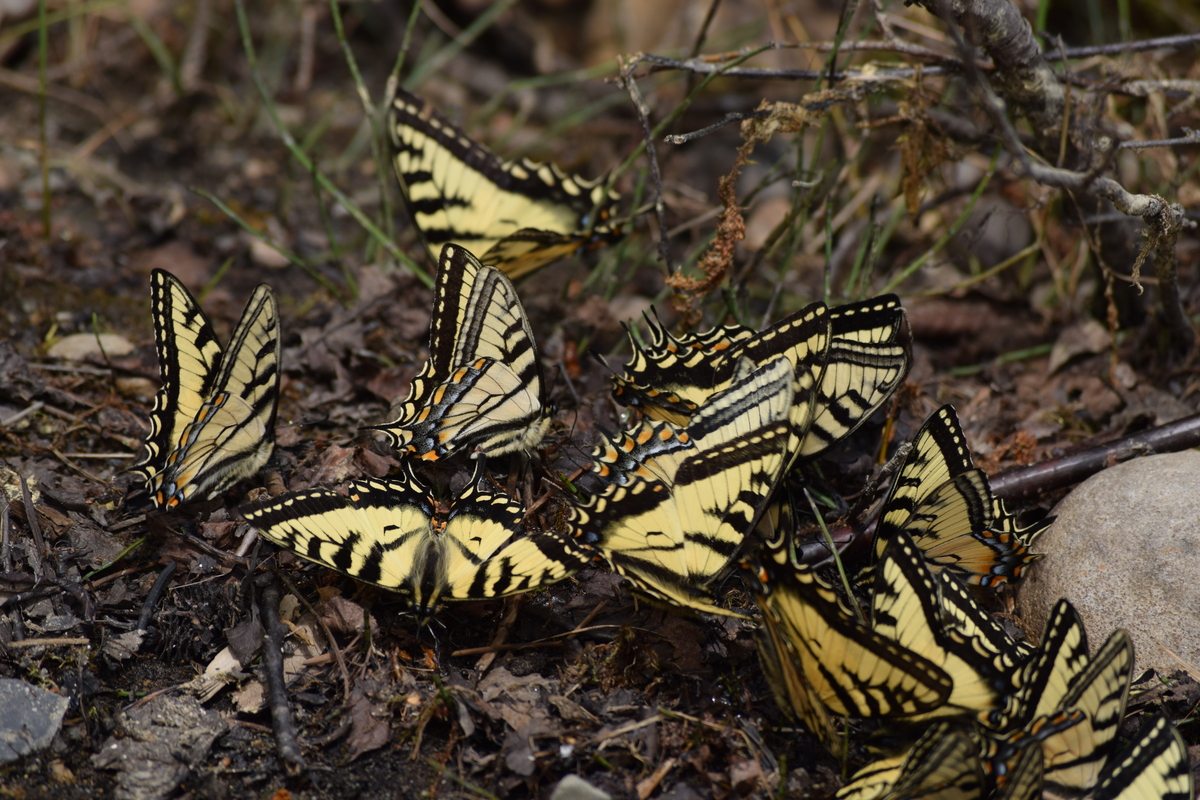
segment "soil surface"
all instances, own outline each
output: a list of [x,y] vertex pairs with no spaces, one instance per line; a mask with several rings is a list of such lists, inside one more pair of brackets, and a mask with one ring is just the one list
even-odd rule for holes
[[[159,779],[186,763],[171,797],[545,797],[563,775],[575,772],[616,797],[831,796],[844,779],[840,764],[781,716],[759,667],[750,621],[684,615],[634,600],[617,576],[598,568],[528,597],[453,605],[420,629],[397,596],[350,580],[253,538],[235,510],[247,498],[394,471],[398,457],[359,427],[382,422],[425,359],[432,291],[355,219],[359,211],[424,271],[432,269],[378,149],[326,5],[286,3],[248,9],[257,71],[240,40],[235,7],[221,0],[176,6],[150,0],[83,13],[73,4],[49,3],[48,67],[44,126],[39,124],[37,25],[0,34],[0,476],[7,498],[0,582],[0,678],[19,678],[70,698],[62,729],[48,748],[0,768],[0,798],[138,796],[104,748],[131,745],[140,729],[168,750]],[[587,463],[600,432],[620,429],[625,411],[612,400],[609,370],[629,358],[625,329],[653,306],[672,331],[738,320],[756,327],[827,296],[833,303],[896,290],[908,311],[914,367],[894,402],[808,472],[830,522],[861,526],[848,512],[879,495],[878,466],[943,402],[956,405],[978,465],[994,474],[1198,413],[1200,378],[1161,320],[1159,283],[1147,261],[1140,294],[1131,284],[1143,226],[1020,178],[1004,158],[979,199],[972,199],[996,152],[915,111],[936,105],[977,123],[947,79],[929,78],[838,105],[801,134],[781,134],[757,147],[735,186],[747,236],[725,254],[730,277],[704,298],[667,287],[653,208],[628,222],[622,241],[562,260],[517,283],[540,347],[556,417],[539,453],[492,470],[499,484],[530,506],[530,526],[559,527],[565,505],[558,487]],[[422,76],[413,88],[504,156],[536,156],[590,177],[614,168],[643,141],[642,123],[614,71],[541,79],[638,49],[687,52],[691,40],[667,29],[651,40],[643,21],[548,1],[514,6],[467,49],[445,48],[482,5],[463,1],[419,18],[404,74]],[[275,453],[267,470],[217,500],[158,515],[123,503],[158,383],[148,278],[153,268],[170,270],[195,292],[224,342],[257,283],[274,287],[284,323],[283,382]],[[682,146],[657,145],[672,265],[702,256],[722,210],[716,182],[732,170],[742,140],[736,123]],[[407,23],[399,4],[344,8],[345,37],[372,101],[379,105]],[[1160,193],[1185,206],[1200,200],[1193,149],[1121,150],[1115,169],[1130,191]],[[1193,96],[1112,94],[1105,121],[1125,138],[1164,139],[1200,124]],[[813,83],[722,79],[707,88],[667,132],[693,132],[768,99],[798,100]],[[813,39],[832,40],[838,14],[823,7],[773,18],[730,2],[703,53],[770,41],[801,18]],[[287,693],[302,767],[280,752],[263,667],[264,599],[282,596]],[[1071,62],[1088,82],[1119,63],[1123,80],[1194,76],[1196,47]],[[1194,715],[1200,692],[1185,673],[1147,678],[1124,733],[1158,709],[1178,723]],[[655,124],[680,105],[699,77],[641,70],[639,83]],[[1195,232],[1184,231],[1175,247],[1183,309],[1195,321],[1200,299]],[[627,215],[654,201],[656,186],[644,157],[617,182]],[[985,598],[1018,632],[1021,611],[1008,588]],[[754,603],[736,574],[721,589],[723,604],[749,611]],[[1063,496],[1059,488],[1009,507],[1030,519]],[[467,479],[470,463],[454,461],[436,474],[449,495]],[[678,26],[698,25],[708,4],[670,3]],[[901,136],[927,136],[925,170],[906,157]],[[757,66],[819,67],[812,53],[789,52]],[[1102,41],[1080,21],[1063,20],[1069,45]],[[311,165],[285,148],[276,124],[283,124]],[[1136,37],[1176,33],[1139,19]],[[1181,724],[1196,765],[1200,730]],[[850,765],[862,763],[862,741],[852,736]],[[343,195],[320,188],[313,166]],[[82,356],[63,343],[83,333]]]

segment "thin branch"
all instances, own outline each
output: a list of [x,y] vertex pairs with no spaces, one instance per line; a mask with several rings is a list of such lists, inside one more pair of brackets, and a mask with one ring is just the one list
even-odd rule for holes
[[[759,80],[810,80],[827,79],[835,82],[854,79],[872,80],[881,83],[911,80],[917,75],[918,70],[913,68],[885,69],[872,69],[867,77],[860,70],[854,69],[830,74],[819,70],[736,67],[723,69],[721,63],[708,60],[705,56],[693,59],[674,59],[652,54],[643,54],[640,59],[652,64],[651,72],[674,69],[704,75],[712,75]],[[946,66],[927,66],[919,71],[923,76],[932,76],[961,74],[961,68]]]
[[686,143],[702,137],[730,124],[748,119],[760,119],[769,116],[771,112],[767,109],[751,112],[730,112],[720,121],[699,130],[683,134],[675,134],[664,137],[666,143],[678,145]]
[[1122,149],[1139,150],[1162,147],[1170,147],[1194,144],[1200,144],[1200,131],[1184,127],[1186,136],[1168,139],[1121,142],[1118,147]]
[[[1091,191],[1112,202],[1114,206],[1127,215],[1142,217],[1149,225],[1165,215],[1188,227],[1195,226],[1185,219],[1183,208],[1156,195],[1135,194],[1128,191],[1115,180],[1099,175],[1096,168],[1083,173],[1050,166],[1033,161],[1008,117],[1006,104],[979,71],[970,69],[973,63],[968,68],[981,97],[983,107],[992,121],[1006,149],[1016,160],[1016,165],[1027,176],[1044,185],[1071,191]],[[1065,105],[1065,96],[1060,85],[1047,97],[1031,98],[1030,106],[1043,112],[1050,108],[1057,108],[1060,115]],[[970,49],[955,26],[948,26],[961,48],[967,53]],[[1057,146],[1060,117],[1057,124],[1042,131],[1051,134],[1050,142]],[[1015,104],[1031,93],[1023,86],[1016,98],[1011,98]],[[998,5],[1012,7],[1006,0],[999,0]],[[1022,18],[1020,21],[1028,31],[1028,25]],[[1011,85],[1012,81],[1007,79],[1004,86]],[[1002,74],[1004,69],[998,69],[995,74]],[[1001,59],[994,55],[999,64]],[[1028,110],[1021,104],[1022,111]]]
[[259,599],[264,633],[262,656],[263,670],[268,688],[268,706],[271,714],[278,755],[285,763],[287,770],[294,774],[307,767],[297,739],[295,724],[288,702],[282,646],[287,630],[280,618],[279,607],[281,596],[279,586],[272,576],[267,576]]
[[633,73],[640,59],[636,56],[627,63],[623,58],[617,57],[621,69],[616,83],[628,91],[635,107],[643,130],[645,145],[655,192],[655,211],[659,229],[659,254],[667,275],[672,274],[666,223],[661,175],[649,119],[649,110],[637,86],[637,80]]
[[995,496],[1008,500],[1026,499],[1077,483],[1106,468],[1139,456],[1176,452],[1200,446],[1200,413],[1161,426],[1078,452],[1030,466],[1012,469],[989,478],[989,484]]
[[[1159,49],[1186,49],[1200,46],[1200,34],[1179,35],[1116,43],[1092,46],[1071,47],[1065,48],[1065,58],[1075,59],[1103,55],[1115,55]],[[1051,49],[1042,55],[1048,61],[1057,61],[1063,56]]]

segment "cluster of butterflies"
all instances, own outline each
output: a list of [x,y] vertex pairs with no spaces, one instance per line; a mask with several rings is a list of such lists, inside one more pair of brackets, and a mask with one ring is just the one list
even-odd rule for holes
[[793,554],[770,548],[742,564],[762,612],[762,626],[757,633],[760,660],[780,706],[836,755],[844,745],[833,715],[855,718],[872,731],[866,745],[874,760],[855,773],[837,793],[838,800],[860,800],[912,798],[1027,800],[1047,792],[1060,797],[1192,800],[1194,791],[1187,750],[1178,732],[1166,717],[1156,716],[1124,750],[1118,751],[1118,735],[1130,692],[1134,648],[1126,630],[1115,631],[1090,659],[1085,627],[1071,604],[1061,599],[1053,609],[1037,649],[1013,640],[950,569],[937,570],[905,529],[891,537],[875,567],[873,584],[865,597],[839,593],[817,568],[796,561]]
[[[1035,556],[1028,548],[1048,521],[1022,529],[991,494],[985,474],[974,467],[952,408],[940,409],[918,432],[876,515],[869,553],[840,591],[800,543],[791,488],[801,467],[856,431],[901,385],[909,367],[901,305],[893,295],[833,308],[816,303],[761,331],[732,325],[676,338],[651,316],[645,341],[629,333],[635,357],[614,380],[614,397],[637,412],[630,428],[603,437],[582,490],[564,494],[565,523],[557,530],[527,530],[525,507],[487,482],[486,460],[535,450],[552,422],[546,384],[529,323],[510,278],[614,232],[598,225],[613,198],[598,185],[531,162],[502,162],[411,95],[398,91],[391,117],[396,170],[414,219],[430,247],[441,244],[428,356],[392,420],[377,427],[402,457],[398,476],[288,493],[242,506],[241,513],[265,538],[319,564],[404,595],[413,613],[424,620],[446,601],[494,598],[549,585],[585,567],[606,563],[646,597],[695,611],[743,616],[718,604],[714,591],[738,565],[760,608],[759,655],[779,703],[833,751],[839,739],[832,715],[876,721],[879,760],[859,773],[840,795],[855,800],[879,797],[1030,797],[1045,783],[1100,797],[1191,798],[1186,752],[1170,723],[1160,719],[1126,754],[1112,756],[1128,690],[1133,648],[1120,631],[1089,661],[1083,628],[1070,606],[1059,604],[1037,651],[1012,641],[966,588],[1013,581]],[[194,298],[173,275],[157,269],[152,276],[152,303],[162,382],[143,455],[133,468],[157,509],[215,496],[265,466],[273,451],[280,362],[279,312],[269,287],[258,286],[224,351]],[[438,503],[420,465],[458,455],[473,460],[473,476],[447,507]]]

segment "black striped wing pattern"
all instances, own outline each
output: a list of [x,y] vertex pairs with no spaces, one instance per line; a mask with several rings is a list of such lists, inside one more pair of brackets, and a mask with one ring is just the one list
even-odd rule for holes
[[737,385],[713,396],[692,418],[687,428],[677,429],[665,422],[645,422],[633,431],[616,436],[596,451],[593,469],[606,484],[602,490],[572,508],[570,522],[576,539],[603,557],[645,595],[687,608],[727,614],[709,597],[712,584],[728,571],[747,534],[752,530],[781,474],[788,429],[787,414],[792,402],[792,368],[785,358],[776,358]]
[[[754,636],[761,667],[779,707],[786,716],[801,723],[831,752],[836,752],[840,737],[826,704],[814,695],[815,690],[803,676],[798,656],[786,637],[781,621],[775,613],[764,607],[760,607],[762,614],[759,628],[755,630]],[[757,569],[751,562],[742,564],[747,571]],[[758,575],[767,577],[759,567]]]
[[910,362],[907,348],[896,341],[905,319],[898,297],[886,295],[830,309],[822,303],[814,303],[756,334],[741,326],[718,327],[702,334],[672,338],[655,319],[650,325],[650,343],[645,346],[634,344],[634,358],[622,376],[615,378],[615,395],[621,402],[641,408],[650,417],[680,423],[712,393],[726,387],[745,371],[779,354],[788,357],[796,368],[795,407],[791,415],[792,433],[791,462],[815,457],[854,432],[904,381]]
[[895,784],[900,777],[911,750],[878,758],[868,763],[851,775],[847,783],[839,789],[835,796],[836,800],[877,800],[885,795]]
[[895,783],[882,797],[888,800],[914,800],[921,797],[930,800],[983,800],[985,793],[983,774],[977,744],[966,732],[952,729],[946,724],[932,726],[916,743],[906,758]]
[[793,394],[797,407],[789,414],[797,430],[807,425],[812,415],[813,387],[829,346],[830,316],[824,303],[815,303],[791,315],[765,330],[756,333],[739,326],[716,327],[704,333],[675,337],[666,332],[657,320],[649,321],[650,345],[644,348],[634,343],[634,358],[623,376],[615,378],[614,394],[621,402],[638,407],[651,418],[683,425],[695,410],[715,394],[730,387],[748,372],[778,356],[787,358],[796,372]]
[[952,630],[974,648],[980,657],[992,662],[991,670],[993,674],[1009,675],[1011,683],[1007,691],[1016,690],[1020,684],[1020,677],[1023,666],[1033,655],[1035,649],[1026,643],[1014,640],[992,614],[982,607],[968,588],[949,571],[943,570],[934,575],[939,584],[941,605],[941,617],[947,628]]
[[479,488],[484,466],[480,459],[470,482],[454,501],[445,519],[436,519],[434,502],[407,460],[399,478],[352,481],[346,495],[324,488],[290,493],[242,507],[241,514],[269,540],[305,558],[362,581],[405,594],[413,611],[422,619],[434,613],[444,601],[483,600],[533,589],[564,579],[585,564],[569,541],[552,534],[525,535],[522,524],[524,508],[506,495]]
[[[930,572],[919,549],[905,532],[900,531],[888,544],[883,561],[877,566],[875,587],[872,596],[872,620],[874,630],[927,659],[945,671],[953,682],[953,689],[944,706],[931,712],[935,715],[968,714],[986,720],[992,712],[1004,708],[1015,681],[1015,668],[993,658],[991,641],[976,642],[973,635],[956,626],[948,625],[942,598],[942,582]],[[984,610],[969,612],[973,618],[988,617]]]
[[853,433],[898,389],[908,374],[910,359],[908,348],[896,341],[906,321],[898,296],[883,295],[874,298],[833,308],[830,314],[830,344],[822,369],[816,376],[819,382],[811,419],[802,427],[803,437],[794,460],[814,458]]
[[429,359],[414,379],[395,420],[373,428],[384,431],[397,450],[425,460],[438,460],[464,449],[471,449],[473,457],[497,456],[537,446],[548,426],[544,381],[530,325],[511,281],[500,270],[484,265],[465,248],[447,243],[441,253],[430,332]]
[[836,800],[915,800],[920,797],[935,800],[982,800],[987,794],[978,744],[966,730],[954,728],[949,722],[938,722],[929,726],[906,752],[886,756],[868,764],[853,775],[848,783],[837,792]]
[[806,724],[831,750],[836,743],[827,741],[824,721],[830,712],[844,716],[872,718],[925,713],[944,705],[954,686],[946,672],[928,659],[908,649],[857,620],[834,591],[812,568],[805,565],[781,565],[770,559],[755,559],[745,564],[745,573],[768,626],[777,626],[791,656],[781,667],[791,669],[810,691],[801,693],[783,686],[773,686],[777,697],[790,699],[794,706],[784,709]]
[[554,165],[528,161],[504,161],[464,133],[422,99],[399,88],[392,99],[389,126],[395,171],[413,221],[435,258],[444,244],[455,243],[480,255],[482,261],[516,278],[592,243],[616,238],[615,227],[591,222],[603,222],[618,195],[604,192],[603,180],[590,181],[563,173]]
[[1089,789],[1096,784],[1102,769],[1115,747],[1129,692],[1133,666],[1133,645],[1126,630],[1116,630],[1097,651],[1094,658],[1089,658],[1086,634],[1079,616],[1069,602],[1061,599],[1052,609],[1041,644],[1024,668],[1018,691],[1012,697],[1001,724],[1002,729],[1028,732],[1047,725],[1045,721],[1072,714],[1081,716],[1074,724],[1048,727],[1049,734],[1037,737],[1044,755],[1044,781],[1078,791]]
[[1194,800],[1195,790],[1186,747],[1174,725],[1162,715],[1151,720],[1124,751],[1113,756],[1099,778],[1091,797],[1095,800]]
[[872,552],[877,560],[900,529],[908,531],[934,570],[949,570],[966,583],[993,586],[1016,579],[1037,555],[1031,553],[1000,501],[993,497],[984,472],[974,467],[964,434],[952,406],[940,407],[922,426],[882,505]]
[[716,378],[716,367],[731,347],[754,336],[754,331],[741,325],[718,326],[700,334],[687,334],[677,337],[668,332],[656,315],[646,314],[648,341],[639,344],[630,328],[628,334],[634,358],[625,368],[623,375],[613,375],[613,396],[623,404],[638,408],[649,418],[683,426],[695,411],[712,393]]
[[272,452],[279,390],[280,335],[278,311],[272,291],[262,284],[254,292],[233,331],[228,348],[222,350],[208,319],[185,286],[168,272],[155,269],[151,275],[152,305],[161,381],[143,454],[130,471],[142,477],[152,503],[159,508],[174,507],[189,500],[211,498],[264,467]]

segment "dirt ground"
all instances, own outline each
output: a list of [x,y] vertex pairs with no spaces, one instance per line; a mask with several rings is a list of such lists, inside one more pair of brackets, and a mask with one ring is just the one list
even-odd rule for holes
[[[525,598],[454,605],[420,631],[395,597],[251,540],[232,510],[266,479],[294,489],[389,473],[398,460],[358,427],[381,422],[425,358],[431,291],[355,218],[360,211],[400,253],[431,269],[375,141],[327,5],[287,1],[246,8],[256,59],[247,54],[231,2],[49,3],[45,112],[39,106],[37,6],[0,23],[0,469],[8,502],[0,592],[0,677],[18,677],[70,698],[62,730],[48,749],[0,768],[0,798],[81,798],[119,794],[120,769],[96,757],[109,742],[127,740],[139,709],[153,708],[205,743],[171,797],[544,797],[564,774],[577,773],[617,797],[833,796],[842,768],[780,715],[758,665],[750,622],[687,617],[635,601],[612,574],[597,569]],[[994,474],[1198,413],[1200,372],[1164,318],[1162,275],[1138,258],[1146,243],[1142,221],[1027,179],[996,148],[962,80],[934,70],[823,105],[803,131],[762,140],[735,185],[746,226],[727,280],[706,296],[671,293],[659,254],[654,179],[644,155],[616,183],[630,221],[621,242],[556,263],[517,284],[537,337],[557,414],[537,468],[515,465],[506,486],[539,505],[536,522],[552,528],[563,509],[546,476],[569,475],[586,463],[599,431],[621,426],[607,371],[589,352],[620,365],[630,353],[624,328],[653,306],[667,324],[773,321],[809,302],[897,291],[909,312],[914,366],[895,403],[816,467],[834,522],[858,499],[873,468],[944,402],[955,404],[979,465]],[[632,4],[513,3],[464,48],[487,4],[459,0],[419,15],[402,78],[500,154],[548,159],[588,177],[617,168],[645,138],[628,90],[615,85],[614,56],[641,51],[687,57],[710,4],[670,0],[648,18]],[[198,508],[151,516],[122,504],[158,381],[148,281],[152,268],[169,269],[195,292],[224,339],[256,284],[270,283],[282,304],[284,375],[276,453],[266,475]],[[1196,42],[1187,46],[1071,59],[1076,88],[1115,137],[1157,141],[1198,127]],[[723,210],[717,181],[732,170],[742,139],[736,122],[681,146],[656,141],[671,265],[697,263]],[[841,9],[830,3],[745,3],[723,2],[698,53],[718,53],[775,40],[833,41]],[[405,37],[407,3],[342,6],[344,38],[376,106]],[[1194,216],[1200,193],[1195,146],[1118,151],[1109,170],[1130,192],[1162,195]],[[273,569],[283,581],[288,692],[304,769],[280,756],[258,659]],[[715,79],[664,132],[687,134],[770,100],[800,102],[813,80]],[[1084,2],[1057,4],[1046,25],[1072,47],[1189,32],[1200,23],[1194,11],[1180,27],[1137,3],[1130,19],[1099,19]],[[634,74],[654,125],[682,106],[701,76],[643,66]],[[1200,312],[1200,249],[1193,229],[1174,242],[1181,308],[1192,325]],[[884,13],[902,39],[954,56],[936,18],[895,4]],[[776,49],[746,63],[754,68],[820,69],[825,52]],[[1195,681],[1175,675],[1173,700],[1154,699],[1179,724],[1195,715]],[[841,64],[940,65],[915,52],[858,53]],[[69,336],[111,334],[104,351],[71,356]],[[25,477],[46,549],[37,556],[20,479]],[[1053,506],[1062,488],[1012,506],[1026,515]],[[1019,610],[1008,590],[988,600],[1019,627]],[[736,577],[722,589],[730,607],[753,606]],[[237,679],[204,681],[205,670],[233,663]],[[1200,730],[1180,724],[1196,765]],[[276,124],[283,125],[311,166],[287,149]],[[847,41],[872,17],[861,8]],[[466,470],[449,467],[445,484],[464,480]]]

